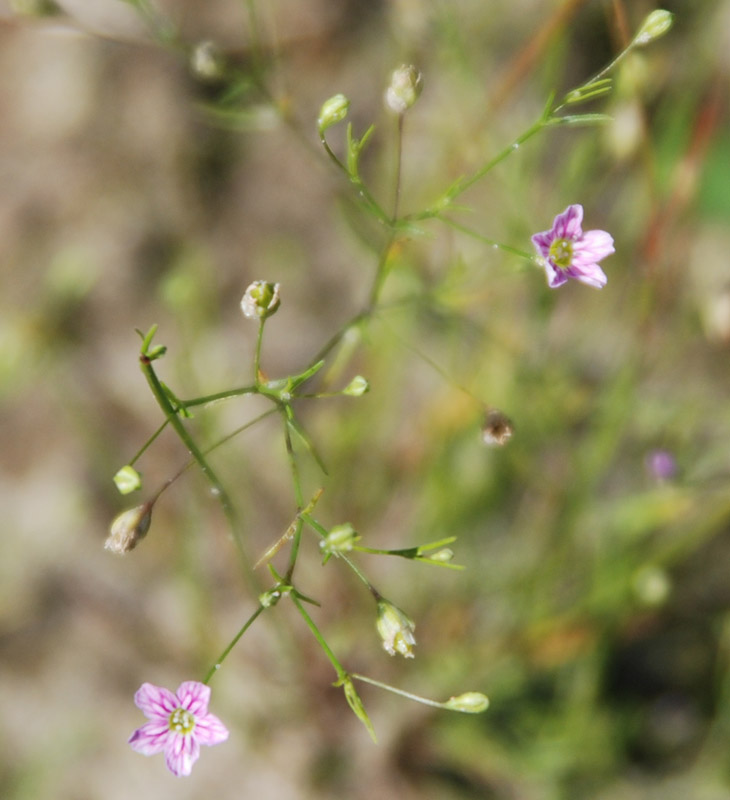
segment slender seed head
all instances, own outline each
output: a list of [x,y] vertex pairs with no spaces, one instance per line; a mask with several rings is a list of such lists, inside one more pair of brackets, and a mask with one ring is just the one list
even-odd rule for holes
[[110,527],[110,533],[105,543],[104,548],[114,553],[121,555],[133,549],[142,538],[146,535],[150,525],[153,500],[123,512],[114,519]]

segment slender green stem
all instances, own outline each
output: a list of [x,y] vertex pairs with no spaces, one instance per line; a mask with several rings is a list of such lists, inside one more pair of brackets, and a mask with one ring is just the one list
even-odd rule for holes
[[300,613],[313,635],[332,664],[337,674],[339,680],[345,681],[349,678],[348,674],[335,655],[312,619],[304,608],[297,596],[296,592],[292,592],[290,596],[292,601]]
[[258,385],[261,378],[261,372],[260,368],[261,358],[261,353],[264,329],[266,318],[262,317],[259,322],[254,358],[254,379]]
[[496,249],[518,256],[534,263],[536,259],[535,254],[501,243],[482,235],[475,231],[447,217],[440,216],[438,219],[443,223],[456,230],[475,239],[491,246]]
[[236,545],[245,568],[244,573],[250,582],[252,579],[247,556],[240,538],[239,527],[239,521],[234,507],[226,490],[203,453],[190,435],[170,402],[168,396],[158,378],[150,360],[146,355],[141,355],[140,360],[140,365],[152,392],[166,418],[201,469],[212,488],[222,507],[229,524]]
[[[610,72],[614,70],[619,63],[637,46],[637,42],[635,38],[620,52],[616,56],[612,61],[593,76],[578,87],[567,94],[566,98],[575,92],[579,92],[590,87],[594,84],[600,81]],[[564,102],[552,109],[551,115],[555,115],[570,103]],[[590,99],[587,95],[583,99]]]
[[370,311],[364,310],[355,315],[340,327],[320,349],[315,356],[309,363],[314,364],[323,359],[336,347],[349,330],[353,328],[370,317]]
[[345,561],[352,570],[357,576],[367,587],[371,593],[376,599],[380,599],[381,595],[357,565],[346,555],[339,552],[338,557]]
[[128,463],[132,467],[138,460],[157,438],[170,422],[166,419],[145,443]]
[[[513,153],[524,143],[546,126],[547,122],[547,116],[544,111],[538,120],[534,123],[530,127],[471,176],[461,180],[448,191],[443,199],[449,204],[473,185],[480,180],[491,170]],[[416,214],[405,218],[414,221],[438,217],[444,209],[443,203]]]
[[398,695],[425,705],[437,708],[449,708],[446,704],[439,702],[405,691],[371,678],[358,674],[354,673],[349,677],[364,682]]
[[396,239],[395,234],[391,234],[388,238],[381,252],[374,279],[369,296],[367,310],[367,317],[371,317],[378,303],[381,291],[388,273],[388,259]]
[[204,684],[208,684],[213,676],[220,668],[223,662],[244,634],[266,607],[260,604],[246,622],[219,656],[214,665],[210,668],[203,681]]
[[320,132],[320,141],[329,158],[344,175],[347,179],[358,191],[360,197],[380,222],[389,227],[392,223],[389,217],[372,195],[359,175],[351,173],[343,162],[338,157],[331,148],[324,134]]
[[462,392],[482,407],[486,405],[484,401],[463,385],[459,383],[442,367],[429,356],[412,343],[408,341],[395,332],[390,325],[384,323],[388,329],[392,337],[403,347],[411,352],[427,364],[445,380],[450,385]]
[[233,397],[242,396],[248,394],[255,394],[259,393],[259,387],[255,385],[250,385],[195,398],[188,400],[181,400],[181,405],[185,408],[214,403],[218,401]]
[[398,114],[397,118],[396,149],[395,183],[392,221],[395,225],[398,219],[401,190],[402,156],[403,129],[404,121],[404,114]]
[[[286,451],[293,483],[298,514],[303,509],[304,502],[300,476],[291,438],[288,418],[286,410],[282,409],[283,425]],[[289,562],[285,579],[287,582],[291,582],[296,565],[301,540],[302,526],[301,518],[298,518],[296,524],[291,546]]]

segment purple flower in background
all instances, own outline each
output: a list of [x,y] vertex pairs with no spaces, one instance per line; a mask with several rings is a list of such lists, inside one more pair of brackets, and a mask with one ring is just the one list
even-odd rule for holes
[[658,449],[650,452],[646,458],[646,467],[651,476],[656,480],[661,482],[670,480],[675,476],[677,469],[676,461],[671,453],[665,450]]
[[531,238],[547,274],[548,285],[552,288],[557,288],[571,278],[597,288],[605,286],[607,279],[598,262],[615,251],[611,234],[601,230],[583,231],[581,226],[583,217],[583,206],[576,204],[568,207],[563,213],[556,216],[551,230],[535,234]]
[[147,756],[164,752],[168,769],[176,776],[188,776],[200,753],[200,745],[211,746],[225,741],[229,734],[222,722],[207,710],[210,697],[210,688],[201,682],[189,681],[181,684],[175,694],[166,689],[145,682],[135,694],[135,703],[150,721],[135,731],[129,739],[129,743],[135,751]]

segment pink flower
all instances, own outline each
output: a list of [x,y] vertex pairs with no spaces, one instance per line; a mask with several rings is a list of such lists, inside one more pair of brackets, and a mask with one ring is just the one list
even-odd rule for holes
[[189,681],[181,684],[175,694],[166,689],[145,682],[135,694],[135,703],[150,721],[135,731],[129,739],[129,743],[135,751],[147,756],[164,752],[168,769],[176,776],[190,775],[194,763],[199,757],[201,744],[211,746],[225,741],[229,734],[222,722],[207,710],[210,697],[210,688],[201,682]]
[[583,217],[583,206],[576,204],[568,207],[563,213],[556,216],[551,230],[535,234],[531,238],[547,274],[548,285],[552,288],[557,288],[571,278],[597,288],[605,286],[607,278],[602,269],[598,266],[598,262],[615,251],[611,234],[601,230],[583,231],[581,225]]

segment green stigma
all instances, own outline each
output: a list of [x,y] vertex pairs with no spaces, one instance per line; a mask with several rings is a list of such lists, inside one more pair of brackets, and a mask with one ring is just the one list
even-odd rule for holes
[[195,717],[192,713],[182,708],[178,708],[170,714],[169,723],[169,727],[172,732],[182,734],[190,734],[194,729],[196,724]]
[[553,241],[549,250],[549,259],[555,266],[564,269],[568,269],[572,263],[573,253],[573,243],[570,239],[558,238]]

